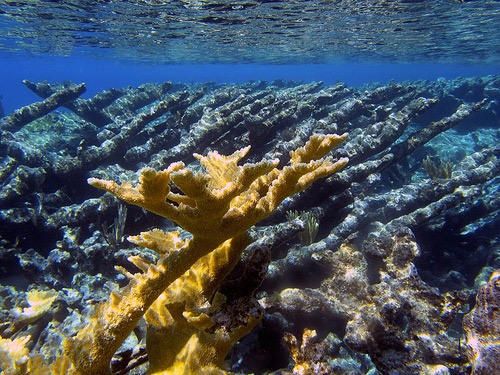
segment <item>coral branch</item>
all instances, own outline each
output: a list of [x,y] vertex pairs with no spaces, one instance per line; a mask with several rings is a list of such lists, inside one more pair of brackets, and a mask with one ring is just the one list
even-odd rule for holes
[[[277,160],[237,166],[238,161],[246,154],[248,148],[237,151],[227,158],[213,151],[206,157],[195,155],[206,169],[206,173],[195,174],[181,163],[173,163],[165,170],[158,172],[148,167],[141,171],[140,184],[135,187],[125,184],[120,185],[115,182],[92,178],[88,180],[89,184],[112,193],[127,202],[141,207],[174,221],[180,226],[195,236],[210,237],[219,243],[248,228],[272,213],[285,198],[306,189],[313,181],[337,171],[347,164],[347,157],[334,162],[331,158],[316,160],[343,141],[348,134],[340,135],[314,135],[305,146],[291,153],[291,165],[285,167],[281,170],[276,169]],[[172,194],[169,182],[174,182],[183,194]]]
[[55,92],[42,102],[37,102],[17,110],[11,115],[2,119],[0,123],[0,130],[15,131],[32,121],[45,115],[57,108],[77,98],[85,92],[86,88],[84,83],[77,85],[73,85],[60,91]]
[[[214,152],[205,157],[195,154],[207,172],[195,174],[182,163],[173,163],[165,170],[157,172],[150,168],[142,169],[139,186],[134,186],[90,178],[89,184],[103,189],[126,201],[173,220],[194,236],[188,241],[181,241],[176,233],[153,231],[131,238],[134,242],[145,245],[157,251],[162,257],[156,265],[152,264],[147,268],[145,260],[135,259],[134,263],[143,269],[144,273],[133,275],[125,290],[113,293],[108,301],[97,306],[92,321],[75,337],[64,340],[65,355],[72,360],[78,374],[95,375],[108,373],[111,357],[146,312],[150,328],[148,336],[148,352],[150,351],[151,373],[174,374],[182,367],[186,373],[199,373],[201,369],[213,370],[219,366],[234,343],[256,325],[261,314],[257,303],[251,299],[238,303],[223,305],[220,293],[210,305],[209,298],[236,263],[241,253],[249,242],[246,230],[273,212],[284,198],[308,187],[312,182],[341,168],[348,162],[345,158],[334,163],[331,158],[317,160],[346,138],[341,135],[314,135],[305,146],[291,153],[291,165],[281,170],[276,169],[277,160],[237,166],[248,151],[248,147],[238,151],[227,157]],[[176,184],[183,194],[172,194],[170,183]],[[244,311],[248,314],[243,322],[238,321]],[[191,366],[197,370],[185,370]]]

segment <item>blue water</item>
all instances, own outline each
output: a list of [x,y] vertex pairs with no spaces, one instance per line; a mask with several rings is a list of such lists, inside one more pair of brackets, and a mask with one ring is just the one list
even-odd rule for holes
[[58,81],[87,82],[87,97],[103,89],[170,80],[176,82],[195,82],[199,81],[236,82],[282,79],[333,83],[340,81],[356,86],[371,82],[401,81],[406,80],[466,77],[500,73],[500,2],[495,0],[465,1],[444,0],[382,1],[353,0],[349,1],[213,1],[197,0],[175,1],[138,0],[97,2],[89,1],[51,2],[35,0],[27,2],[0,2],[0,92],[3,96],[3,106],[7,112],[38,99],[21,84],[22,79]]
[[23,78],[36,82],[46,80],[50,82],[59,82],[70,80],[76,83],[86,82],[88,91],[81,97],[90,97],[101,90],[139,85],[146,82],[161,82],[165,81],[182,82],[197,82],[214,81],[218,83],[236,83],[251,80],[264,80],[271,81],[277,79],[295,80],[307,82],[312,81],[323,81],[327,84],[344,82],[351,86],[358,86],[373,82],[385,83],[391,80],[400,81],[422,79],[434,80],[440,77],[447,78],[478,76],[489,74],[500,74],[500,66],[492,65],[483,65],[417,64],[413,63],[403,64],[368,64],[362,63],[278,65],[232,64],[183,65],[176,64],[157,65],[134,63],[124,63],[111,59],[107,60],[77,57],[61,57],[53,56],[33,58],[6,57],[0,54],[0,92],[3,96],[3,106],[6,113],[40,99],[22,84]]

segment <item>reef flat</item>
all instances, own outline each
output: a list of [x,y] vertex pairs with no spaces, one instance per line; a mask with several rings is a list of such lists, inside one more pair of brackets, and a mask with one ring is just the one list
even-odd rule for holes
[[[109,363],[110,374],[136,374],[151,373],[180,373],[177,367],[161,370],[158,339],[162,302],[176,326],[219,349],[221,337],[230,337],[229,354],[216,370],[184,340],[175,353],[185,374],[195,374],[208,367],[212,373],[272,374],[495,374],[498,357],[498,321],[493,313],[500,302],[498,289],[500,208],[499,180],[500,77],[489,76],[451,80],[419,81],[350,87],[343,83],[327,86],[320,82],[254,81],[245,84],[179,83],[144,84],[135,88],[114,88],[84,100],[85,84],[23,81],[41,100],[0,119],[0,356],[5,374],[35,374],[34,363],[52,363],[71,346],[64,339],[77,337],[104,308],[100,302],[119,299],[131,285],[160,270],[165,258],[203,238],[211,254],[234,253],[234,264],[221,266],[216,283],[177,278],[176,284],[200,285],[201,297],[193,291],[175,294],[171,287],[139,316]],[[154,215],[167,200],[175,212],[187,210],[188,216]],[[57,373],[83,373],[69,363]],[[215,201],[224,203],[225,214],[219,218]],[[72,344],[93,346],[79,336]],[[210,191],[210,206],[203,200],[205,189]],[[110,191],[104,194],[86,182]],[[239,244],[221,246],[231,238]],[[238,201],[233,200],[232,189],[238,190]],[[191,273],[204,268],[193,263]]]

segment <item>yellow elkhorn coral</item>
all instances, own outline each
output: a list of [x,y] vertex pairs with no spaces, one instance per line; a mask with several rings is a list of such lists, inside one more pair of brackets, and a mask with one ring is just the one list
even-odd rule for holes
[[[114,182],[90,178],[89,184],[108,191],[127,202],[139,206],[175,222],[181,227],[196,236],[214,239],[218,244],[247,229],[273,212],[285,198],[303,190],[318,178],[328,175],[342,168],[348,162],[345,157],[333,163],[332,158],[320,159],[346,138],[345,134],[341,136],[335,135],[313,135],[305,146],[291,153],[291,162],[281,170],[275,168],[279,160],[265,161],[255,164],[237,165],[238,161],[248,152],[249,147],[240,150],[227,157],[211,151],[206,157],[195,154],[208,173],[195,174],[192,170],[184,168],[184,164],[180,162],[171,164],[167,169],[158,172],[150,168],[144,168],[141,172],[140,183],[136,188],[126,184],[120,185]],[[171,181],[185,194],[172,193],[169,185]]]
[[[248,315],[244,321],[236,321],[228,325],[217,319],[218,308],[224,305],[225,297],[215,291],[237,262],[241,253],[249,242],[246,230],[272,213],[285,198],[306,189],[311,183],[344,167],[348,160],[344,158],[334,162],[331,157],[322,158],[333,148],[347,138],[343,135],[313,135],[305,146],[291,152],[291,163],[282,169],[277,169],[278,160],[264,161],[254,164],[237,165],[248,151],[249,146],[226,157],[211,151],[207,156],[195,155],[207,173],[195,173],[180,163],[174,163],[161,172],[145,167],[141,172],[140,183],[136,186],[91,178],[89,184],[107,191],[128,202],[170,219],[193,235],[190,240],[180,240],[177,232],[165,233],[157,229],[129,239],[134,242],[157,251],[161,258],[157,264],[148,264],[144,259],[136,257],[131,259],[143,272],[133,275],[125,272],[130,279],[128,286],[121,291],[112,293],[109,300],[96,306],[94,318],[78,335],[63,341],[64,357],[73,362],[71,373],[90,375],[109,374],[109,363],[114,353],[144,315],[148,323],[147,348],[150,361],[150,374],[167,374],[224,373],[219,368],[225,356],[235,342],[251,330],[260,319],[258,303],[248,299],[239,306],[247,309]],[[171,184],[175,184],[182,193],[172,193]]]

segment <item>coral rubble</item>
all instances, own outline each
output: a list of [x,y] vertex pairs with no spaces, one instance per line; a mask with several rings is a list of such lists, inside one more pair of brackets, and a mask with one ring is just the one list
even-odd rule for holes
[[[48,370],[42,363],[51,363],[53,373],[179,373],[181,367],[187,373],[234,371],[238,373],[441,374],[495,373],[495,363],[486,360],[496,349],[494,332],[495,280],[500,263],[499,132],[500,77],[491,76],[450,80],[403,82],[353,88],[341,83],[251,82],[239,85],[148,83],[135,88],[108,90],[90,99],[79,99],[83,85],[24,81],[25,85],[44,100],[23,110],[23,120],[15,113],[2,119],[0,152],[0,357],[13,374]],[[442,173],[427,161],[446,160]],[[476,308],[463,319],[478,290]],[[109,192],[102,195],[85,181]],[[308,218],[294,216],[292,212],[306,212]],[[58,112],[59,105],[72,112]]]

